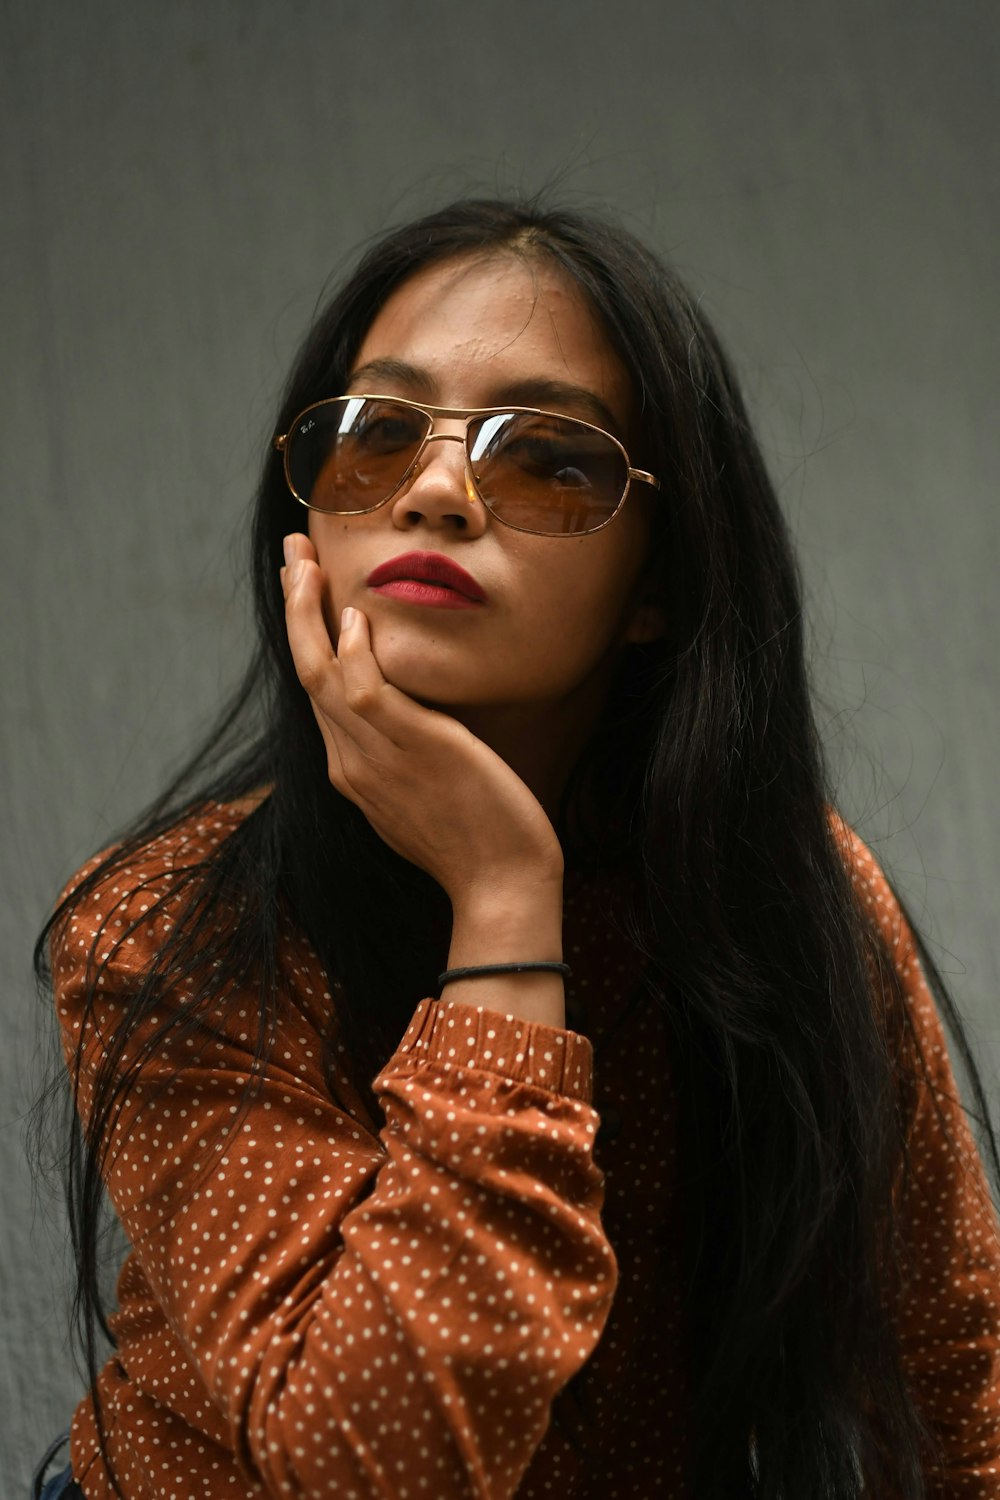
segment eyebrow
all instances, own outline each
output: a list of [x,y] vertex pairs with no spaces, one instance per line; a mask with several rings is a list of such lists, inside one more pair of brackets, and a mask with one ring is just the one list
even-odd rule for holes
[[[585,387],[551,378],[530,376],[509,383],[497,389],[490,406],[516,405],[569,410],[569,414],[576,414],[621,438],[622,434],[621,422],[598,395]],[[353,371],[349,378],[348,387],[358,387],[373,381],[384,381],[407,389],[415,399],[421,397],[432,404],[436,389],[434,381],[424,370],[392,357],[374,359]],[[381,394],[376,388],[370,394]]]

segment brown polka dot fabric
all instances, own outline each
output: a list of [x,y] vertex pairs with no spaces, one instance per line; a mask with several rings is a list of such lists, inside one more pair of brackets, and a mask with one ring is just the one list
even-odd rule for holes
[[[376,1085],[386,1122],[377,1135],[331,1104],[321,1068],[323,1018],[336,1002],[313,951],[295,930],[283,930],[284,1006],[266,1081],[245,1116],[238,1109],[253,1055],[254,996],[231,993],[210,1035],[165,1042],[117,1124],[108,1188],[132,1247],[118,1278],[117,1351],[100,1375],[104,1434],[126,1500],[190,1500],[190,1496],[366,1497],[621,1500],[684,1497],[688,1412],[676,1160],[679,1145],[667,1021],[638,997],[636,960],[615,924],[622,893],[606,882],[569,877],[566,896],[568,1030],[561,1030],[449,1001],[422,1001]],[[849,840],[857,881],[888,935],[930,1071],[911,1139],[914,1177],[905,1208],[918,1264],[899,1312],[909,1378],[946,1455],[947,1475],[931,1480],[931,1495],[1000,1496],[1000,1238],[979,1162],[958,1100],[938,1018],[895,903],[870,854]],[[170,922],[170,910],[144,915],[171,888],[172,871],[226,836],[239,814],[223,810],[162,836],[137,862],[80,904],[54,947],[57,1003],[67,1061],[78,1051],[87,954],[110,955],[98,1024],[84,1035],[85,1088],[119,1004]],[[112,1496],[88,1396],[72,1422],[72,1470],[89,1500]],[[572,1401],[558,1393],[577,1372]]]

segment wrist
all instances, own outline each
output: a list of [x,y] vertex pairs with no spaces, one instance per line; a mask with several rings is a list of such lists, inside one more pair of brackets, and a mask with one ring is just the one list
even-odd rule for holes
[[556,973],[565,980],[571,973],[570,966],[564,962],[547,960],[502,963],[478,965],[448,969],[438,977],[438,987],[466,978],[537,972],[549,972]]
[[556,971],[529,970],[515,973],[486,972],[456,979],[442,987],[440,998],[503,1015],[543,1024],[559,1029],[566,1029],[564,981],[562,974]]
[[[453,929],[446,969],[525,963],[562,961],[562,877],[529,884],[522,882],[516,888],[496,887],[465,892],[462,900],[453,903]],[[444,986],[442,997],[562,1028],[565,1024],[563,974],[555,969],[462,977]]]
[[562,959],[563,881],[560,874],[521,880],[516,884],[497,884],[472,886],[452,898],[452,937],[448,968],[468,964]]
[[[514,880],[496,880],[469,885],[451,896],[451,938],[454,942],[465,934],[477,938],[491,938],[503,944],[511,940],[517,945],[522,937],[540,939],[558,945],[559,953],[530,954],[541,959],[562,959],[562,870],[553,873],[534,874]],[[507,959],[521,959],[522,953],[491,955],[489,962],[503,963]]]

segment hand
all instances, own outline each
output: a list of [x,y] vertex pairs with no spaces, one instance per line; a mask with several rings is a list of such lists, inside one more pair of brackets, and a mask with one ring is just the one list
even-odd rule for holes
[[472,908],[483,894],[537,887],[560,889],[564,862],[556,834],[540,803],[506,762],[454,718],[420,705],[386,681],[372,652],[367,618],[361,610],[345,611],[335,649],[322,614],[323,578],[311,541],[298,534],[288,542],[289,566],[282,570],[288,637],[297,674],[308,695],[326,748],[329,780],[359,807],[380,837],[395,851],[430,874],[445,890],[455,908]]

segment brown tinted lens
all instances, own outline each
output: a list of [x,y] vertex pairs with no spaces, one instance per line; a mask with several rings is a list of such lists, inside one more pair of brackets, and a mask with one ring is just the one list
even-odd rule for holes
[[584,533],[599,528],[614,514],[627,488],[628,472],[624,454],[610,438],[583,423],[546,414],[509,412],[480,417],[469,424],[470,465],[481,497],[499,519],[527,531],[553,535]]
[[290,434],[286,450],[288,475],[295,493],[311,507],[336,514],[372,510],[388,498],[398,487],[429,429],[430,421],[424,413],[391,401],[348,397],[314,406],[300,416]]

